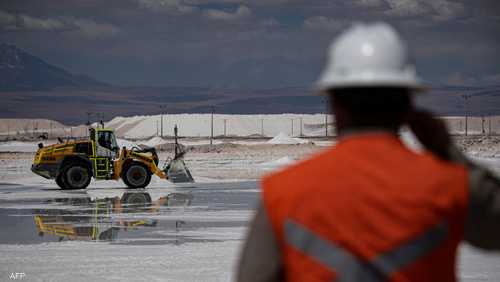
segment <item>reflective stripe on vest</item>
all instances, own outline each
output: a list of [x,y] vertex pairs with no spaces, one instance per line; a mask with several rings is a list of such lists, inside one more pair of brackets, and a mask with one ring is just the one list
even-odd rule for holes
[[448,227],[446,223],[442,223],[433,227],[417,238],[407,243],[385,253],[379,255],[370,261],[364,262],[350,252],[330,241],[323,239],[302,225],[290,219],[286,219],[284,227],[285,235],[287,243],[307,255],[336,272],[337,276],[337,281],[343,282],[362,281],[383,281],[387,279],[394,273],[423,256],[431,251],[445,239],[448,233]]

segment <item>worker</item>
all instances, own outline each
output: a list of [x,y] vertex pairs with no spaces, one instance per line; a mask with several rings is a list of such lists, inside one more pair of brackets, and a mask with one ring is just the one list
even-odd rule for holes
[[[465,241],[482,249],[500,250],[500,183],[488,170],[470,162],[453,144],[444,124],[429,113],[416,109],[412,99],[425,90],[415,72],[415,67],[409,62],[407,48],[395,30],[385,23],[356,24],[340,35],[331,46],[327,65],[318,83],[319,92],[329,96],[335,117],[338,140],[336,145],[306,160],[264,178],[262,182],[262,198],[250,228],[237,271],[237,281],[456,281],[457,248],[460,242]],[[410,149],[397,137],[402,125],[408,125],[425,149],[420,152]]]

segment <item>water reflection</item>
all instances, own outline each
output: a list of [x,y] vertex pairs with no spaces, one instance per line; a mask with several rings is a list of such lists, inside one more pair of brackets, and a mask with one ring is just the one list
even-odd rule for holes
[[[65,240],[88,240],[111,241],[116,239],[119,231],[127,231],[136,230],[140,228],[155,227],[159,221],[146,217],[149,215],[158,213],[162,207],[180,207],[192,205],[193,195],[189,193],[171,193],[160,195],[153,198],[151,194],[145,191],[136,191],[132,192],[125,192],[120,195],[101,197],[92,197],[88,195],[80,197],[51,199],[47,202],[61,206],[61,209],[34,210],[36,229],[40,237],[47,236],[56,236],[59,241]],[[176,222],[176,228],[180,227]]]

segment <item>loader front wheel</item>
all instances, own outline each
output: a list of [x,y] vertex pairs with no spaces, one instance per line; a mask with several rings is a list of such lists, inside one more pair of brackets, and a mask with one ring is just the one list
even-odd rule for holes
[[91,180],[91,176],[89,168],[87,166],[77,163],[75,164],[70,164],[66,166],[63,172],[63,179],[62,183],[66,185],[64,189],[85,189],[89,184]]
[[124,183],[130,188],[135,189],[140,188],[144,188],[150,183],[151,179],[151,174],[146,166],[140,163],[134,162],[127,167],[124,172],[122,176]]
[[62,189],[68,189],[66,188],[67,186],[64,180],[64,176],[61,172],[56,178],[56,180],[55,180],[57,185]]

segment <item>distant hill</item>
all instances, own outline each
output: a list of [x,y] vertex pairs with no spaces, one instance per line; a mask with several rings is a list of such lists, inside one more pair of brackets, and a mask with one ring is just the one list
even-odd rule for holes
[[[213,108],[216,113],[237,114],[315,113],[324,113],[327,109],[324,96],[315,95],[311,88],[302,86],[265,89],[193,87],[178,86],[166,87],[123,87],[111,86],[86,76],[72,74],[64,69],[53,66],[11,45],[0,44],[0,118],[48,118],[71,124],[81,124],[87,121],[88,113],[93,113],[95,121],[98,112],[107,121],[116,116],[146,115],[164,113],[209,113]],[[417,96],[417,104],[441,115],[500,115],[500,85],[478,86],[453,86],[443,85],[432,87],[429,93]],[[468,99],[463,98],[466,94]]]
[[[87,112],[93,113],[93,121],[97,119],[96,113],[102,113],[106,121],[118,116],[149,115],[163,113],[175,114],[182,113],[210,113],[213,106],[215,113],[236,114],[314,113],[324,113],[327,108],[325,97],[313,94],[309,88],[304,87],[265,89],[215,89],[199,87],[109,87],[88,88],[68,87],[58,87],[50,90],[36,91],[0,91],[0,118],[45,118],[57,120],[69,124],[81,124],[87,121]],[[451,115],[462,116],[466,114],[475,116],[490,115],[500,115],[500,86],[490,86],[473,88],[469,87],[465,90],[455,88],[435,87],[428,93],[416,96],[418,106],[431,110],[440,115]],[[463,94],[468,95],[468,100],[464,99]]]
[[51,65],[40,59],[12,45],[0,43],[0,90],[7,91],[32,90],[49,90],[56,87],[88,87],[105,86],[106,84],[86,76],[72,74],[61,68]]

